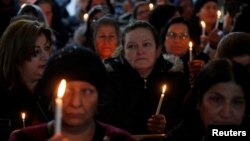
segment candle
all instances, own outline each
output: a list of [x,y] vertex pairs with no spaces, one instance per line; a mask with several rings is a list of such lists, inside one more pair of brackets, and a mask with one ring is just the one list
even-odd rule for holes
[[88,13],[86,13],[83,15],[83,19],[86,23],[88,21],[88,17],[89,17]]
[[217,19],[215,27],[217,30],[218,28],[221,15],[221,11],[219,9],[217,12]]
[[162,93],[160,98],[156,112],[156,115],[158,115],[160,111],[161,107],[164,97],[164,96],[166,89],[166,84],[165,84],[162,89]]
[[57,97],[55,101],[56,105],[55,112],[55,134],[60,133],[61,131],[61,125],[62,109],[62,104],[63,106],[62,98],[64,94],[66,87],[66,80],[64,79],[62,79],[58,88],[58,90]]
[[25,120],[26,116],[25,112],[21,112],[21,116],[23,124],[23,128],[25,128]]
[[204,21],[199,22],[201,23],[202,29],[202,36],[205,36],[205,31],[206,25]]
[[149,6],[150,11],[151,11],[155,8],[154,7],[153,3],[150,3]]
[[189,45],[189,61],[191,62],[193,57],[192,54],[193,44],[190,40]]

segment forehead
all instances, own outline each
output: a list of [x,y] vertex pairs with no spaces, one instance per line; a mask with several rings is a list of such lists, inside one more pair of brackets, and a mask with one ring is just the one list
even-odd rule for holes
[[135,40],[135,41],[140,38],[149,39],[150,39],[154,40],[152,31],[145,27],[139,27],[130,31],[125,34],[125,39],[128,40]]
[[177,23],[170,25],[168,29],[168,31],[181,31],[188,32],[188,28],[187,25],[186,25],[182,23]]

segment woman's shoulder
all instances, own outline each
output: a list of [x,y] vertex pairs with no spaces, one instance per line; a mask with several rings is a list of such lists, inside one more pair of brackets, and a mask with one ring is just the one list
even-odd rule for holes
[[40,124],[32,126],[31,126],[21,129],[16,130],[12,132],[8,141],[24,141],[22,140],[28,141],[32,141],[34,140],[39,141],[43,141],[48,139],[49,137],[48,127],[46,123],[42,124]]

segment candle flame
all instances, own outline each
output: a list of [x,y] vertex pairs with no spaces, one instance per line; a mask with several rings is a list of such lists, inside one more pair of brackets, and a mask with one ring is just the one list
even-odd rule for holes
[[192,50],[193,44],[191,40],[189,43],[189,49]]
[[62,79],[58,88],[58,90],[57,97],[62,98],[65,92],[66,86],[66,80],[64,79]]
[[89,16],[88,13],[85,13],[83,16],[84,21],[87,21]]
[[22,112],[21,115],[22,119],[25,120],[26,116],[25,112]]
[[221,11],[219,9],[217,12],[217,18],[220,19],[221,15]]
[[153,10],[154,6],[151,2],[149,5],[149,9],[152,10]]
[[166,90],[167,85],[165,85],[167,84],[163,85],[162,90],[162,94],[164,94]]
[[203,21],[200,22],[202,27],[205,28],[206,26],[205,22]]

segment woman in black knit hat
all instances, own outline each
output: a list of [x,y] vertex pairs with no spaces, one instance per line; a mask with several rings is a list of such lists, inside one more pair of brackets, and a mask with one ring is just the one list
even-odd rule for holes
[[62,99],[63,104],[62,109],[62,128],[60,133],[58,134],[54,132],[54,121],[40,125],[28,127],[13,133],[9,140],[10,141],[19,141],[23,140],[42,141],[47,140],[51,141],[60,140],[73,140],[96,141],[107,140],[132,141],[133,139],[126,131],[98,121],[94,119],[98,103],[98,99],[101,95],[106,81],[106,70],[100,58],[95,53],[83,48],[75,46],[68,46],[70,47],[63,48],[52,55],[47,65],[42,79],[37,86],[37,92],[45,97],[50,99],[53,107],[55,107],[56,89],[61,80],[64,79],[67,81],[65,93]]

